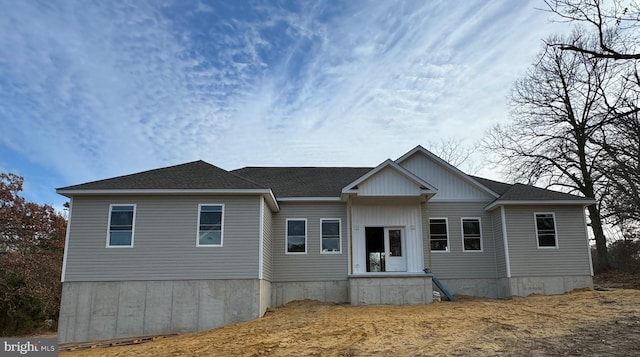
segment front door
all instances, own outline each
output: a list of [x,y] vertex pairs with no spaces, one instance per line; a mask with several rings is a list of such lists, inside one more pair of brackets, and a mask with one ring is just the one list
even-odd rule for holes
[[407,271],[406,262],[406,256],[404,249],[405,244],[403,230],[402,228],[385,228],[385,253],[386,257],[385,261],[386,267],[386,271],[393,272]]
[[404,232],[402,228],[374,227],[365,227],[366,255],[367,272],[395,272],[406,271],[406,260]]

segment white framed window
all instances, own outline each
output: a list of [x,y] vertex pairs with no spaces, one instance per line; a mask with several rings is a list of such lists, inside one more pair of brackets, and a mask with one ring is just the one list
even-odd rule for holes
[[223,246],[224,216],[224,204],[199,204],[197,229],[196,246],[213,247],[219,247]]
[[537,245],[538,248],[558,248],[557,237],[555,219],[555,214],[552,212],[536,212],[534,214],[536,231]]
[[134,243],[135,220],[136,204],[110,204],[109,209],[109,214],[107,238],[106,246],[115,248],[116,247],[129,248],[133,247]]
[[461,220],[462,229],[463,247],[463,252],[483,252],[482,238],[481,219],[478,217],[462,217]]
[[341,254],[341,219],[337,218],[324,218],[320,220],[321,232],[321,254]]
[[432,252],[449,252],[450,248],[449,247],[448,220],[447,218],[429,218],[430,232],[430,247]]
[[296,219],[286,219],[285,254],[307,254],[307,219],[294,218]]

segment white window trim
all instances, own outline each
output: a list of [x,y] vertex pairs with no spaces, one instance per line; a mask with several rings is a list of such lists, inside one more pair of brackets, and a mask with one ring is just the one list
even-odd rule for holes
[[[285,235],[284,246],[285,254],[297,255],[306,254],[307,254],[308,248],[308,223],[306,218],[287,218],[285,224]],[[305,223],[305,248],[304,252],[289,252],[288,249],[288,222],[290,221],[304,221]]]
[[[534,212],[533,216],[534,218],[535,235],[536,239],[536,245],[538,249],[559,249],[559,239],[557,221],[555,216],[555,212]],[[552,217],[554,226],[555,244],[554,246],[539,246],[539,237],[538,233],[539,233],[537,222],[537,215],[545,215],[549,213]]]
[[[482,224],[481,217],[461,217],[460,220],[461,229],[462,247],[463,252],[482,253],[484,248],[483,241]],[[480,238],[480,250],[466,250],[464,244],[464,226],[463,221],[466,220],[477,220],[479,224]]]
[[[436,254],[448,253],[451,251],[450,248],[450,235],[448,227],[448,218],[446,217],[429,217],[429,249],[431,253],[438,253]],[[431,223],[431,220],[445,220],[445,226],[447,237],[447,246],[446,250],[432,250],[431,247],[431,231],[430,227]]]
[[[340,218],[321,218],[320,221],[320,253],[323,254],[333,255],[338,254],[342,254],[342,223]],[[337,219],[339,226],[339,246],[340,250],[336,252],[323,252],[322,247],[323,234],[322,229],[323,224],[322,226],[323,221],[336,221]]]
[[[137,204],[125,203],[113,203],[109,205],[109,210],[107,226],[106,241],[106,248],[133,248],[134,246],[135,228],[136,222],[137,208]],[[110,245],[110,234],[111,218],[112,210],[113,206],[133,206],[132,232],[131,239],[131,245]]]
[[[224,237],[224,227],[225,209],[225,205],[220,203],[204,203],[198,205],[197,217],[196,236],[196,246],[199,247],[213,247],[211,248],[223,247]],[[202,206],[222,206],[221,223],[221,235],[220,244],[199,244],[200,238],[200,228],[201,210]]]

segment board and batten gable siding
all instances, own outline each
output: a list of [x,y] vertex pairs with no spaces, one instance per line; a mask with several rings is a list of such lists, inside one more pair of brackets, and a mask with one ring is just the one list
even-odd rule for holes
[[387,167],[382,170],[358,185],[358,196],[389,196],[393,195],[404,196],[416,196],[420,195],[421,191],[420,187],[414,182],[399,173],[394,169]]
[[503,234],[501,213],[500,209],[496,209],[491,212],[491,222],[493,231],[496,261],[497,275],[498,278],[507,278],[506,258],[505,254]]
[[[229,196],[159,196],[93,197],[78,196],[73,199],[74,205],[71,220],[66,266],[65,281],[184,280],[213,279],[254,279],[258,277],[259,226],[260,196],[233,197]],[[130,248],[106,248],[107,230],[110,204],[136,204],[135,219],[134,246]],[[224,204],[223,247],[196,247],[196,241],[199,204]]]
[[273,275],[273,213],[266,202],[264,201],[262,202],[263,208],[263,279],[270,281],[272,281]]
[[[591,275],[587,244],[587,234],[584,219],[584,210],[582,206],[505,206],[505,212],[508,235],[510,265],[512,277]],[[555,217],[557,248],[538,248],[535,223],[534,212],[541,213],[553,212]]]
[[[459,203],[441,203],[428,201],[426,211],[423,210],[423,219],[427,220],[431,217],[448,218],[449,246],[449,252],[429,252],[429,241],[424,243],[425,261],[428,261],[428,255],[431,255],[431,271],[440,279],[497,278],[495,248],[492,219],[490,213],[484,210],[486,203],[473,202]],[[480,217],[482,234],[482,252],[477,251],[463,252],[463,243],[461,223],[461,217]]]
[[448,168],[418,153],[400,163],[400,165],[433,186],[438,190],[437,194],[429,201],[434,202],[445,200],[472,201],[491,201],[496,198],[472,184],[453,172]]
[[[341,202],[331,203],[318,202],[308,203],[280,202],[280,211],[273,216],[273,242],[272,246],[273,262],[273,282],[346,280],[348,268],[347,264],[348,254],[347,208],[346,203]],[[306,219],[307,223],[307,254],[285,254],[286,234],[286,220],[295,218]],[[339,218],[341,222],[341,253],[321,254],[320,235],[320,222],[321,218]]]

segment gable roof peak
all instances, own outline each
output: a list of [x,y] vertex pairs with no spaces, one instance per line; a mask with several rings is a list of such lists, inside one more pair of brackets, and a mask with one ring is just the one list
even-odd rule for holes
[[365,174],[360,177],[343,188],[342,192],[345,193],[355,189],[355,187],[380,172],[386,168],[390,168],[394,170],[411,181],[415,184],[420,186],[424,190],[428,191],[427,193],[435,194],[438,190],[436,188],[400,165],[391,159],[387,159],[375,168],[369,171]]
[[400,164],[414,155],[419,153],[443,167],[464,180],[489,194],[495,198],[499,197],[499,194],[485,185],[459,169],[423,147],[421,145],[417,145],[416,147],[405,154],[399,158],[394,162]]

